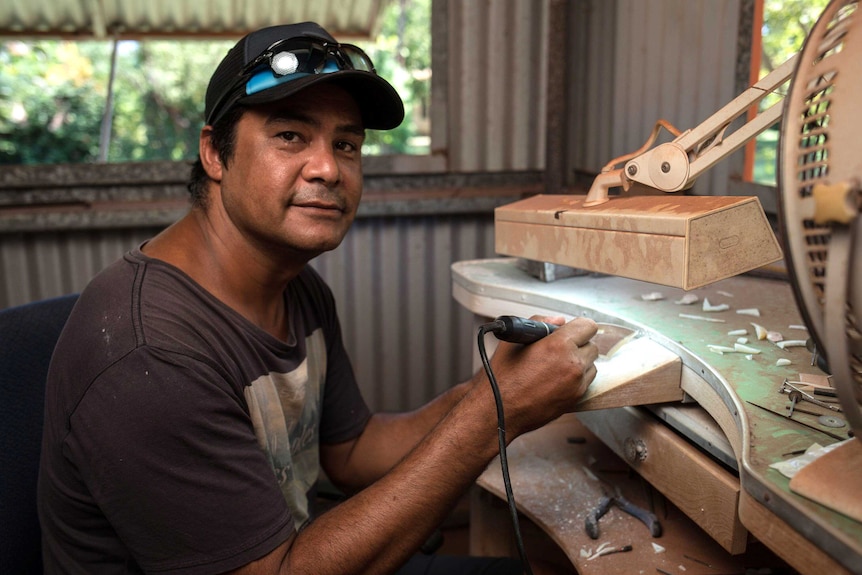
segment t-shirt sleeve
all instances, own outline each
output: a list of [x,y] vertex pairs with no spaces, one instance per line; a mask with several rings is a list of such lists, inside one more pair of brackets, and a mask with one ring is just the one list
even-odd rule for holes
[[216,369],[191,358],[152,348],[139,348],[97,378],[71,416],[69,432],[63,447],[70,459],[75,462],[94,499],[144,570],[174,573],[208,573],[234,569],[267,554],[293,533],[293,520],[266,457],[258,445],[244,402]]

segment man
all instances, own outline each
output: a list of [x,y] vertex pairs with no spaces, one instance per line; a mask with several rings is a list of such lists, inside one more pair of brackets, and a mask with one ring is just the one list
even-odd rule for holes
[[[318,25],[308,23],[260,29],[239,41],[214,72],[206,95],[206,121],[190,186],[193,207],[186,216],[99,274],[82,294],[57,347],[49,376],[39,494],[46,569],[49,573],[386,573],[415,567],[414,553],[498,452],[495,404],[488,381],[481,372],[411,414],[372,414],[360,396],[341,338],[331,292],[306,262],[339,245],[355,215],[362,188],[361,151],[365,129],[392,129],[403,119],[403,104],[394,89],[374,72],[370,60],[355,47],[340,45]],[[530,347],[501,344],[493,360],[506,410],[509,440],[572,409],[595,374],[594,322],[576,319]],[[320,470],[352,497],[317,518],[309,505]],[[449,564],[439,564],[436,572],[453,572]]]

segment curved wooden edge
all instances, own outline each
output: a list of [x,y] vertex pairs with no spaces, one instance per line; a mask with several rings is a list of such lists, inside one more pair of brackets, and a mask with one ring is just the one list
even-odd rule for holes
[[578,404],[576,410],[581,411],[679,401],[685,397],[680,386],[681,372],[681,362],[679,357],[659,344],[645,337],[639,337],[625,343],[603,361],[596,361],[598,371],[597,375]]
[[742,490],[740,499],[739,510],[741,520],[753,535],[794,568],[802,573],[838,575],[854,575],[848,570],[754,499],[751,495]]

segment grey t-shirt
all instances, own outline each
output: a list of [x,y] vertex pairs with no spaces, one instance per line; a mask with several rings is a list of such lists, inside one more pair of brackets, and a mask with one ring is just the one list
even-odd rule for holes
[[321,278],[307,266],[284,293],[292,332],[286,343],[273,337],[212,296],[181,271],[136,249],[98,275],[81,295],[55,351],[48,378],[39,496],[46,573],[213,573],[236,568],[271,551],[308,517],[308,495],[319,475],[318,445],[342,442],[358,436],[371,415],[359,392],[343,343],[332,294]]

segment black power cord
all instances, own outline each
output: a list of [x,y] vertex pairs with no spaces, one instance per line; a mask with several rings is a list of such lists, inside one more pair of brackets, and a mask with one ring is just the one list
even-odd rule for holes
[[498,437],[501,468],[508,505],[512,521],[517,547],[526,575],[532,575],[531,567],[525,551],[520,529],[517,512],[508,469],[506,445],[504,409],[498,385],[490,364],[485,347],[484,338],[487,333],[492,333],[500,340],[515,343],[529,344],[548,335],[555,330],[557,326],[537,321],[511,316],[500,316],[495,321],[484,324],[478,329],[478,346],[480,357],[491,386],[495,400],[498,422]]

